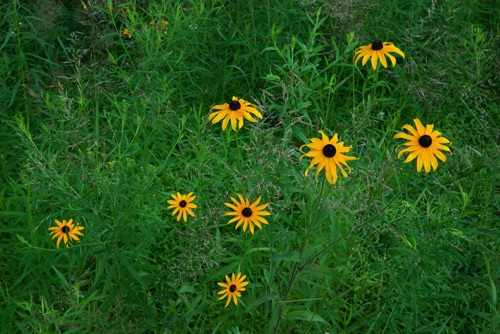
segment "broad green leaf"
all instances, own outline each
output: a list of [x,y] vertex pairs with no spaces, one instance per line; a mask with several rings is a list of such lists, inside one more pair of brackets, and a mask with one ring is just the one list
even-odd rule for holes
[[321,316],[315,313],[308,310],[292,310],[294,311],[287,312],[284,316],[285,319],[292,320],[296,320],[311,321],[318,322],[327,323]]
[[283,253],[277,254],[272,258],[275,260],[282,260],[295,262],[299,262],[300,260],[299,253],[297,252],[287,252]]

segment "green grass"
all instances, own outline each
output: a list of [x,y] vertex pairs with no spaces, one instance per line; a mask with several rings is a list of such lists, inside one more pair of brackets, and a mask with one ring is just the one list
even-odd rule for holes
[[[2,332],[41,333],[499,333],[500,239],[498,188],[498,71],[496,62],[500,29],[495,1],[279,1],[275,0],[231,1],[25,1],[14,0],[0,6],[0,118],[0,327]],[[397,157],[395,133],[415,118],[434,127],[450,140],[452,153],[433,173],[415,172],[415,161],[407,164]],[[309,161],[298,148],[321,131],[338,134],[359,160],[348,162],[353,172],[333,185],[326,183],[322,171],[316,180],[314,168],[304,177]],[[269,204],[269,223],[252,235],[227,224],[226,203],[238,193]],[[207,121],[212,106],[230,101],[233,95],[254,103],[264,117],[256,123],[247,122],[237,133]],[[376,39],[394,42],[407,56],[386,69],[352,64],[355,49]],[[47,230],[55,221],[72,218],[86,228],[81,242],[57,249]],[[246,274],[249,284],[237,307],[218,300],[219,283],[233,272]],[[175,192],[196,194],[196,217],[177,223],[165,203]],[[150,21],[168,20],[168,34],[157,33]],[[130,40],[123,33],[124,28],[132,32]]]

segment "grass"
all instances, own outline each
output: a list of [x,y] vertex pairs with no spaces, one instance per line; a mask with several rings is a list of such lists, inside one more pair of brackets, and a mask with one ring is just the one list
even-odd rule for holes
[[[99,1],[12,1],[1,6],[0,115],[0,198],[0,327],[4,332],[37,333],[443,333],[495,333],[499,331],[500,237],[498,190],[498,72],[495,62],[499,38],[498,13],[493,1],[324,1]],[[432,173],[415,172],[415,161],[405,164],[395,151],[401,140],[392,139],[404,124],[412,124],[415,117],[434,127],[452,142],[452,154]],[[334,185],[325,182],[324,172],[303,176],[310,160],[298,149],[320,131],[338,135],[358,160],[348,162],[353,171]],[[238,194],[269,204],[269,224],[252,234],[227,224],[225,203]],[[212,106],[230,101],[233,95],[255,104],[264,118],[235,132],[207,121]],[[352,64],[355,49],[376,39],[394,42],[407,56],[386,69]],[[54,220],[71,219],[85,227],[83,239],[69,247],[57,248],[48,231]],[[219,282],[225,282],[225,275],[242,272],[250,283],[236,306],[218,300]],[[165,203],[175,192],[195,194],[196,217],[177,222]]]

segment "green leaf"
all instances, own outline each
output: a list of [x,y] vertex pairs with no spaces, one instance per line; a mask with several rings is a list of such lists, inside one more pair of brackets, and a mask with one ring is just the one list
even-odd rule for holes
[[284,318],[290,320],[299,320],[308,321],[321,322],[327,324],[327,323],[322,317],[315,313],[305,309],[303,310],[295,310],[288,312],[284,315]]
[[305,267],[304,268],[304,272],[307,272],[312,274],[325,275],[330,275],[334,273],[334,269],[328,267],[315,264],[310,264]]
[[[271,251],[271,249],[272,248],[266,247],[256,247],[254,248],[253,248],[247,251],[247,255],[248,254],[255,252],[260,252]],[[275,251],[273,248],[272,250]]]
[[181,293],[185,293],[189,292],[190,293],[194,293],[195,291],[194,287],[188,284],[184,284],[179,290],[178,292]]
[[272,258],[275,260],[282,260],[295,262],[299,262],[300,260],[299,253],[297,252],[286,252],[278,254],[277,254]]

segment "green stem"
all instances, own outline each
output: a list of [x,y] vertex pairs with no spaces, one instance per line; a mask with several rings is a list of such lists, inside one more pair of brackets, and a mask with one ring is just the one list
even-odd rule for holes
[[323,178],[316,202],[317,204],[315,212],[313,218],[310,223],[301,244],[299,255],[299,261],[295,263],[292,272],[289,284],[287,289],[285,293],[281,299],[281,303],[278,314],[277,321],[275,328],[275,334],[279,333],[279,327],[283,310],[285,305],[285,302],[289,295],[291,291],[295,281],[303,266],[300,265],[307,240],[312,230],[317,218],[318,213],[324,205],[325,201],[323,194],[324,188],[325,178]]
[[378,77],[379,73],[378,70],[378,66],[377,69],[375,71],[375,85],[373,91],[373,100],[376,99],[376,93],[379,83]]
[[[278,287],[282,285],[281,284],[279,273],[278,274],[279,267],[277,263],[274,250],[270,240],[269,237],[266,232],[263,232],[263,234],[269,247],[271,257],[276,273],[274,276],[275,276],[277,281]],[[271,270],[270,274],[272,272]],[[271,269],[272,271],[272,266]]]
[[356,105],[355,92],[355,66],[352,66],[352,99],[353,99],[352,102],[353,109],[355,108],[357,104]]
[[239,129],[237,129],[236,132],[235,137],[236,135],[236,146],[237,160],[237,164],[238,172],[242,171],[241,170],[241,160],[242,160],[240,147],[239,140]]
[[324,186],[326,178],[322,178],[322,181],[318,195],[317,201],[317,205],[313,219],[312,219],[302,243],[300,251],[300,257],[298,258],[302,259],[302,257],[304,250],[308,237],[312,230],[312,228],[315,222],[316,222],[316,218],[323,205],[325,201],[323,196]]
[[373,221],[381,216],[394,201],[405,189],[414,173],[414,172],[409,174],[407,181],[406,179],[405,185],[400,189],[397,195],[393,197],[381,211],[374,217],[366,221],[355,226],[350,230],[346,233],[330,243],[317,253],[313,255],[300,266],[299,270],[301,270],[308,264],[321,255],[340,241],[351,235],[355,231],[360,228],[368,224],[373,222]]

